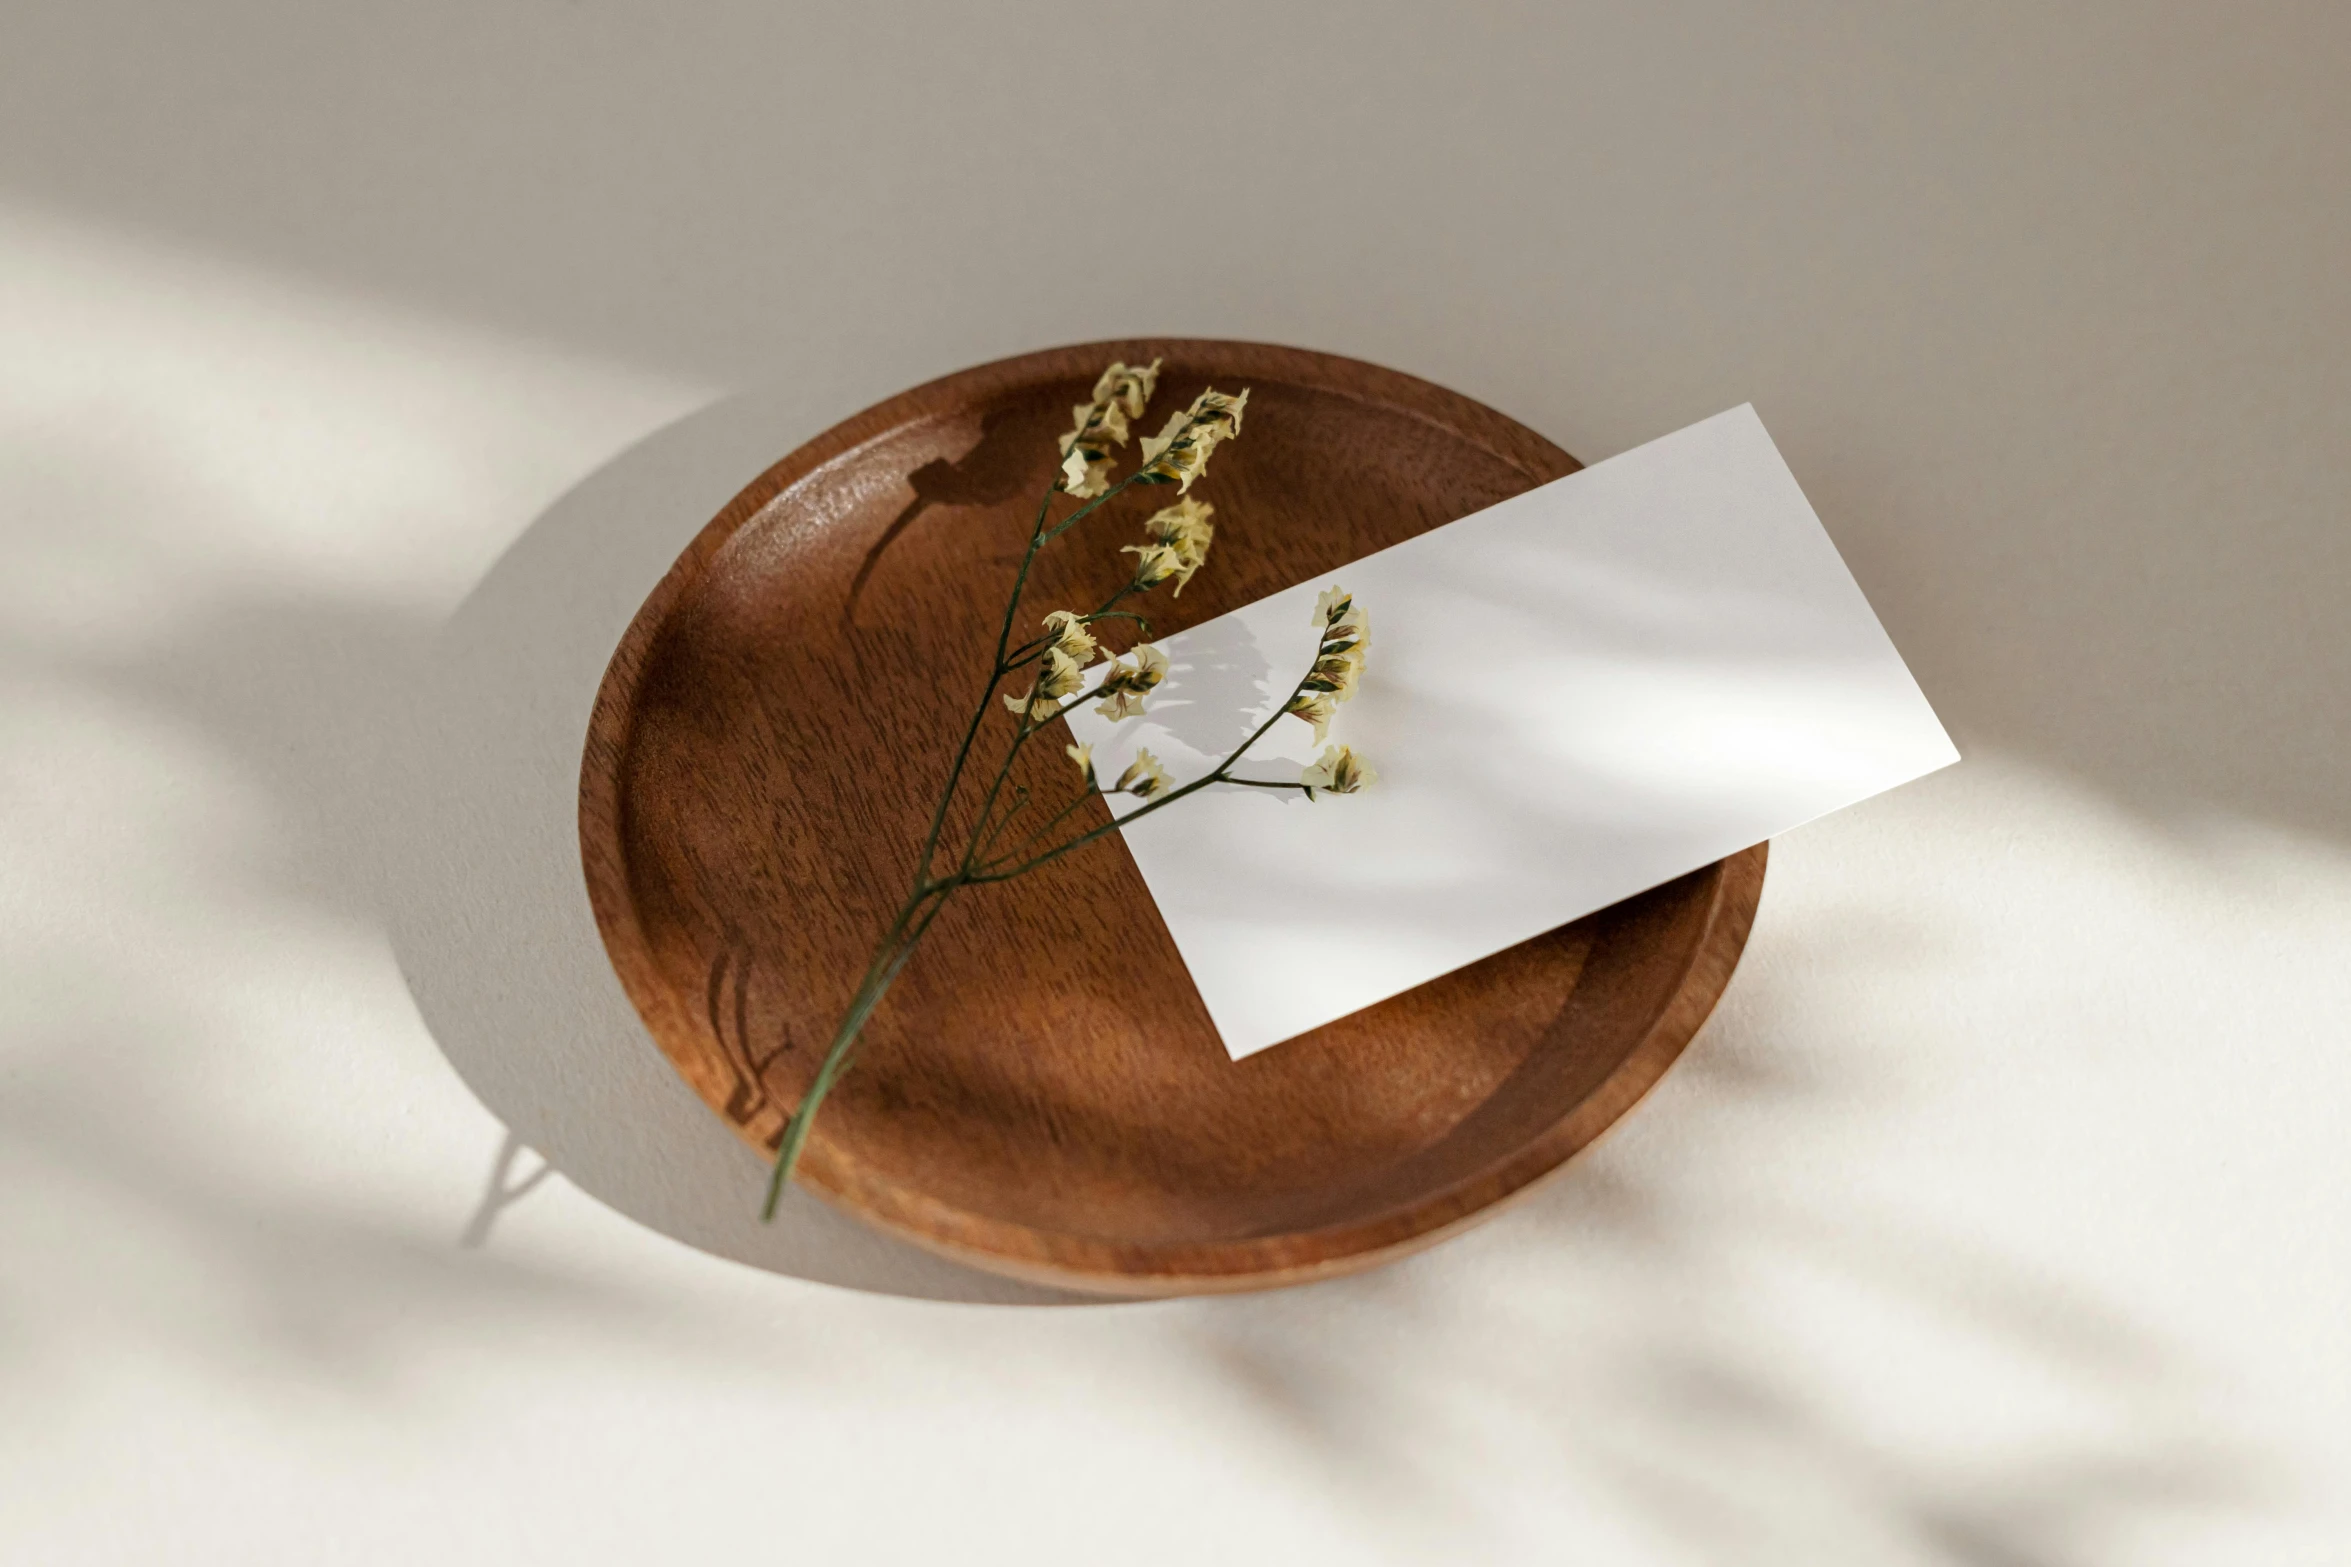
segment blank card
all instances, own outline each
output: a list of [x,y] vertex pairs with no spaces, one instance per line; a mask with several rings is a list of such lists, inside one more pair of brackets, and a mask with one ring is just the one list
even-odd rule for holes
[[[1752,409],[1744,405],[1162,641],[1172,668],[1144,714],[1113,723],[1082,707],[1067,721],[1109,779],[1147,747],[1179,785],[1209,770],[1289,694],[1318,645],[1313,603],[1326,586],[1343,586],[1371,616],[1367,673],[1329,732],[1373,763],[1378,783],[1350,797],[1216,787],[1122,828],[1122,835],[1228,1050],[1238,1059],[1954,761],[1958,755]],[[1306,723],[1284,716],[1235,771],[1245,777],[1293,779],[1317,751]],[[1119,795],[1110,806],[1123,819],[1141,803]]]

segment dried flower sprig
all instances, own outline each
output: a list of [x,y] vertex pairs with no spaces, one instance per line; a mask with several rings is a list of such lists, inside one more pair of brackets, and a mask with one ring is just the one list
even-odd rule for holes
[[1129,793],[1144,800],[1167,791],[1170,782],[1162,766],[1147,748],[1138,748],[1135,758],[1109,792]]
[[1048,649],[1070,658],[1081,668],[1093,662],[1099,650],[1097,641],[1089,629],[1087,619],[1073,611],[1057,610],[1047,614],[1043,619]]
[[1144,699],[1162,683],[1170,667],[1166,655],[1154,646],[1143,644],[1133,650],[1131,665],[1123,659],[1114,659],[1092,694],[1103,699],[1095,710],[1103,717],[1114,721],[1139,714],[1144,710]]
[[1316,744],[1323,744],[1336,707],[1350,698],[1360,677],[1368,647],[1368,617],[1343,590],[1335,587],[1320,594],[1311,620],[1321,631],[1315,662],[1284,710],[1311,724]]
[[[1156,390],[1161,361],[1146,366],[1110,365],[1059,441],[1060,461],[1039,506],[1005,607],[986,685],[957,748],[920,849],[910,895],[884,930],[816,1075],[782,1130],[762,1215],[770,1219],[806,1143],[815,1114],[853,1058],[861,1031],[943,907],[963,889],[1022,876],[1184,798],[1220,784],[1297,791],[1307,796],[1354,793],[1374,782],[1373,770],[1345,745],[1330,745],[1294,782],[1236,777],[1233,770],[1284,715],[1307,721],[1322,745],[1335,707],[1352,697],[1362,676],[1369,624],[1350,597],[1335,587],[1321,596],[1314,612],[1318,652],[1294,688],[1240,745],[1199,778],[1177,785],[1151,751],[1139,748],[1114,783],[1102,781],[1087,743],[1064,747],[1083,787],[1074,797],[1007,848],[1007,830],[1029,805],[1028,790],[1008,785],[1016,759],[1036,733],[1085,701],[1113,721],[1139,714],[1170,672],[1169,657],[1146,640],[1113,657],[1089,690],[1084,672],[1106,655],[1095,628],[1105,620],[1133,620],[1147,638],[1149,623],[1121,604],[1169,583],[1178,595],[1205,563],[1213,536],[1213,506],[1189,497],[1220,444],[1239,435],[1249,394],[1204,390],[1156,436],[1142,439],[1139,466],[1123,480],[1110,479],[1116,456]],[[1032,566],[1043,548],[1137,485],[1175,485],[1180,499],[1144,521],[1142,543],[1123,547],[1136,561],[1127,581],[1091,612],[1059,608],[1043,616],[1039,634],[1016,645],[1012,636]],[[946,828],[984,723],[1000,698],[1014,725],[961,851],[940,859]],[[1058,838],[1086,802],[1114,794],[1137,802],[1123,817]],[[1055,521],[1054,497],[1067,494],[1083,504]],[[999,693],[1001,685],[1026,673],[1025,687]]]
[[1184,586],[1204,563],[1215,531],[1210,519],[1215,509],[1213,505],[1186,497],[1156,513],[1144,524],[1147,546],[1126,546],[1124,551],[1148,557],[1163,557],[1173,565],[1154,579],[1174,582],[1173,596],[1179,596]]
[[1293,695],[1284,710],[1288,714],[1299,717],[1312,727],[1316,744],[1322,744],[1326,738],[1328,727],[1335,713],[1336,702],[1328,692],[1313,692],[1302,689]]
[[1105,493],[1115,448],[1124,445],[1129,437],[1129,420],[1141,417],[1155,389],[1161,360],[1156,359],[1147,367],[1131,367],[1116,361],[1099,377],[1089,402],[1073,407],[1074,428],[1059,439],[1063,458],[1061,488],[1083,499]]
[[1316,791],[1339,794],[1353,794],[1376,782],[1376,772],[1348,746],[1341,744],[1326,747],[1318,760],[1303,770],[1300,780],[1311,798]]
[[1184,494],[1204,471],[1216,446],[1240,433],[1248,394],[1247,389],[1234,398],[1211,389],[1201,392],[1186,412],[1173,416],[1158,437],[1145,437],[1141,445],[1142,466],[1135,477],[1140,482],[1151,484],[1175,483]]

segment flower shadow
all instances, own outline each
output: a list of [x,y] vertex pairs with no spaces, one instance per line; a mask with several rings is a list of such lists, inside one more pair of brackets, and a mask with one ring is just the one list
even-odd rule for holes
[[1168,679],[1150,703],[1149,719],[1172,739],[1211,761],[1222,758],[1248,737],[1267,698],[1274,693],[1276,677],[1271,658],[1254,632],[1234,617],[1224,617],[1185,632],[1182,655],[1171,667]]

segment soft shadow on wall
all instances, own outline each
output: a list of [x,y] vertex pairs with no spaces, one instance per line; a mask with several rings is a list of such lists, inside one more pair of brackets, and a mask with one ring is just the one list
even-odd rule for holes
[[1155,18],[1012,4],[975,12],[715,5],[689,25],[625,6],[297,6],[242,0],[192,10],[85,0],[20,8],[0,63],[0,180],[15,197],[710,384],[751,384],[819,344],[824,370],[890,361],[908,371],[873,395],[1003,352],[1146,329],[1294,342],[1389,363],[1484,399],[1593,459],[1753,399],[1961,743],[2023,753],[2189,831],[2231,814],[2351,840],[2351,729],[2330,719],[2351,676],[2351,642],[2333,631],[2351,581],[2351,444],[2336,438],[2351,395],[2350,233],[2329,193],[2351,182],[2351,128],[2337,77],[2351,11],[2304,4],[2250,17],[2178,4],[1901,12],[1863,6],[1374,7],[1341,39],[1310,9],[1208,6],[1179,111],[1248,149],[1185,181],[1180,213],[1106,259],[1061,116],[1003,82],[1108,80],[1158,42]]

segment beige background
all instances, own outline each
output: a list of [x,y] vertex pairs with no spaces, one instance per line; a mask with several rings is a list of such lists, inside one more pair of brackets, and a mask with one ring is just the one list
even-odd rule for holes
[[[0,30],[0,1550],[10,1562],[629,1562],[751,1552],[847,1560],[2086,1564],[2338,1561],[2351,1530],[2351,1208],[2341,1126],[2351,1091],[2351,518],[2351,12],[2295,6],[1047,6],[13,3]],[[1635,1119],[1522,1210],[1380,1275],[1261,1299],[1052,1310],[799,1208],[774,1232],[743,1222],[758,1168],[652,1059],[594,950],[568,849],[573,749],[602,654],[679,541],[761,463],[858,405],[949,368],[1046,343],[1145,330],[1271,338],[1377,359],[1490,401],[1591,460],[1751,398],[1968,758],[1960,768],[1780,840],[1754,945],[1717,1019]]]

